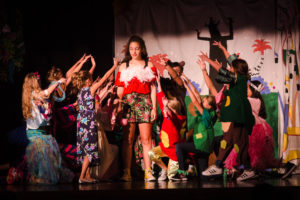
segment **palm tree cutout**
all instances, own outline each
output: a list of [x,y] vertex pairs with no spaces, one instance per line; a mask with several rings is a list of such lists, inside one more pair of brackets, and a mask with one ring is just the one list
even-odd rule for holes
[[[227,64],[227,61],[225,57],[223,52],[216,46],[212,45],[214,41],[220,41],[225,48],[227,49],[227,40],[233,40],[233,28],[232,24],[233,20],[230,18],[228,18],[229,34],[230,35],[221,35],[221,31],[220,33],[218,26],[220,21],[215,21],[211,16],[209,19],[209,23],[204,25],[209,28],[210,37],[201,37],[200,35],[200,31],[196,29],[197,35],[197,39],[200,40],[209,41],[210,46],[209,55],[210,59],[215,60],[217,59],[221,64],[222,62],[222,66],[226,68]],[[215,77],[219,74],[218,73],[214,68],[210,66],[210,71],[209,76],[210,76],[212,80],[214,85],[218,91],[223,87],[223,84],[220,84],[215,81]]]
[[256,51],[260,52],[261,57],[260,58],[259,63],[255,66],[253,72],[252,69],[250,73],[251,75],[252,76],[258,76],[260,72],[262,66],[264,62],[264,54],[265,50],[270,49],[271,51],[272,47],[267,44],[271,42],[266,41],[263,39],[259,40],[255,40],[256,43],[251,46],[256,48],[253,51],[253,53],[258,52]]

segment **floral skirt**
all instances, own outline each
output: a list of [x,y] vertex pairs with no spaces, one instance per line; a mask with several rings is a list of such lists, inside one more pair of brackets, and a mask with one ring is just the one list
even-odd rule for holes
[[74,175],[71,171],[66,168],[62,168],[62,160],[59,148],[57,143],[55,139],[51,135],[47,135],[45,131],[37,129],[35,130],[27,130],[27,136],[30,141],[26,149],[26,159],[28,168],[29,178],[29,182],[35,184],[55,184],[59,182],[71,182],[74,177]]
[[[126,116],[128,120],[128,122],[145,123],[150,123],[151,121],[151,116],[152,104],[151,99],[149,94],[130,93],[132,94],[126,94],[123,99],[125,104],[123,104],[123,112],[127,113]],[[127,105],[129,106],[124,106]]]

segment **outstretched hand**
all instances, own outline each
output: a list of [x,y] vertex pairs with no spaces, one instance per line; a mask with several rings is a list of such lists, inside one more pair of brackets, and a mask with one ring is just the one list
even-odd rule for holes
[[92,66],[95,66],[96,64],[95,60],[93,56],[90,57],[91,59]]
[[61,83],[64,83],[65,84],[67,80],[65,79],[67,78],[63,78],[59,79],[60,84]]
[[224,47],[220,41],[214,41],[212,44],[212,45],[217,46],[221,49],[224,48]]
[[113,58],[113,60],[114,66],[120,65],[119,64],[119,60],[117,58]]
[[222,67],[222,63],[221,63],[216,59],[214,62],[220,67]]
[[81,62],[85,59],[86,55],[86,53],[82,54],[84,55],[79,59],[79,62]]
[[208,61],[209,59],[208,55],[206,54],[208,53],[205,53],[201,51],[200,50],[201,53],[202,54],[198,55],[202,61]]
[[84,63],[89,59],[91,58],[91,54],[88,54],[90,55],[85,56],[83,60],[81,61]]
[[200,58],[197,60],[197,63],[200,67],[201,70],[204,71],[206,70],[206,66],[204,61]]
[[166,66],[168,61],[170,60],[162,57],[161,58],[159,63],[163,66]]
[[96,83],[100,80],[102,79],[98,76],[95,80],[92,85]]

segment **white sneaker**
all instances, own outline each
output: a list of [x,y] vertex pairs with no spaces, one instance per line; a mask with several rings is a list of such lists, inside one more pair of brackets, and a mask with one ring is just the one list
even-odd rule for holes
[[166,181],[167,179],[167,170],[161,170],[160,174],[158,178],[158,181]]
[[277,169],[277,173],[280,175],[284,175],[286,172],[287,171],[286,168],[282,167]]
[[222,168],[220,168],[215,165],[212,165],[209,167],[204,171],[202,173],[203,176],[213,176],[222,175],[223,171]]
[[257,177],[256,173],[252,170],[244,170],[244,171],[237,179],[237,181],[244,181],[252,178],[256,178]]
[[152,174],[151,170],[146,169],[145,171],[145,175],[144,179],[147,183],[148,182],[156,181],[156,179]]
[[285,167],[285,172],[281,178],[281,179],[285,179],[291,175],[293,171],[297,168],[297,165],[294,164],[290,162],[288,162]]

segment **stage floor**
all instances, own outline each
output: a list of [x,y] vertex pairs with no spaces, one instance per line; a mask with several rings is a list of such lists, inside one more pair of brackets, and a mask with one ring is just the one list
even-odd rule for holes
[[35,199],[44,200],[49,199],[53,200],[64,199],[79,199],[83,200],[94,199],[123,199],[121,200],[128,199],[132,200],[137,199],[143,200],[148,199],[156,200],[161,199],[169,200],[174,199],[180,199],[184,200],[195,199],[223,199],[237,199],[241,200],[248,199],[263,199],[268,200],[279,199],[283,200],[300,199],[300,175],[293,175],[292,177],[282,180],[279,178],[263,178],[242,182],[218,180],[214,180],[200,181],[194,180],[183,182],[173,182],[169,181],[165,182],[145,182],[141,181],[125,182],[116,181],[106,182],[102,182],[95,184],[86,185],[72,184],[60,184],[51,186],[39,185],[26,185],[22,186],[12,185],[2,185],[0,191],[0,199],[29,199],[33,200]]

